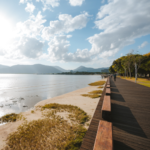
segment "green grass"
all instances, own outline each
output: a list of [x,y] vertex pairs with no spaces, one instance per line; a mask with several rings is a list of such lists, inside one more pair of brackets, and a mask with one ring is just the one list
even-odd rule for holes
[[[22,125],[18,127],[17,131],[14,132],[9,135],[6,141],[6,145],[3,149],[22,150],[47,150],[45,149],[52,150],[78,150],[80,147],[84,136],[86,132],[86,128],[83,126],[88,122],[90,117],[83,110],[76,106],[68,105],[63,105],[55,103],[51,103],[53,104],[48,104],[38,107],[43,111],[43,115],[44,119],[34,120],[29,122],[25,121]],[[59,112],[68,112],[68,118],[67,120],[58,115]]]

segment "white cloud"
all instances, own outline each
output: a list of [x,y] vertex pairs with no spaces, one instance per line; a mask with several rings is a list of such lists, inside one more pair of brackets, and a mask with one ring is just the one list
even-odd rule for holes
[[68,51],[68,49],[70,45],[69,41],[67,41],[67,37],[64,35],[59,35],[61,36],[56,36],[50,41],[48,45],[49,45],[48,52],[49,52],[49,56],[51,61],[64,60],[64,58]]
[[144,42],[139,46],[137,47],[140,49],[146,46],[148,43],[146,40],[145,42]]
[[0,56],[6,55],[5,54],[5,50],[1,48],[0,49]]
[[95,24],[98,29],[102,30],[102,32],[93,36],[89,37],[88,39],[92,46],[90,52],[92,55],[96,55],[100,53],[109,52],[108,56],[109,55],[113,55],[125,46],[134,43],[134,39],[138,38],[145,35],[150,34],[150,6],[150,2],[149,0],[145,0],[137,2],[136,0],[111,0],[109,3],[101,7],[100,10],[97,15],[97,21],[95,21]]
[[42,37],[48,40],[49,40],[49,38],[57,34],[62,34],[71,32],[77,29],[81,29],[85,27],[86,27],[87,21],[88,23],[88,18],[89,16],[87,12],[85,12],[77,16],[73,17],[72,16],[67,14],[62,14],[58,16],[59,20],[51,21],[50,20],[50,25],[49,27],[45,27],[42,32],[43,32]]
[[31,3],[27,3],[27,7],[24,9],[28,12],[33,13],[33,12],[35,8],[35,6]]
[[[17,23],[18,33],[19,33],[18,37],[22,37],[22,38],[15,48],[17,49],[14,54],[14,58],[28,57],[29,58],[36,58],[38,57],[48,59],[51,61],[77,62],[93,62],[91,63],[99,62],[105,58],[114,55],[125,46],[134,43],[135,39],[145,35],[150,34],[150,0],[144,0],[137,2],[137,0],[109,0],[107,4],[103,5],[100,9],[97,15],[97,19],[95,22],[95,27],[100,29],[100,33],[94,35],[88,38],[89,43],[91,44],[91,50],[85,49],[78,49],[73,53],[69,52],[70,44],[68,39],[72,35],[65,35],[77,29],[81,29],[85,27],[88,21],[89,15],[85,12],[81,14],[74,17],[68,14],[59,14],[58,20],[50,21],[50,26],[46,27],[43,25],[46,21],[40,11],[36,16],[32,15],[29,19],[24,22]],[[55,7],[59,6],[59,1],[51,0],[40,0],[43,4],[46,10],[49,7]],[[41,39],[41,32],[42,34],[42,38],[48,40],[49,42],[48,54],[42,54],[43,43],[37,38]],[[143,43],[138,47],[141,48],[143,47],[148,43]],[[1,55],[7,53],[3,50],[1,50]],[[24,0],[22,3],[26,2],[28,0]],[[14,46],[11,50],[15,50]],[[8,58],[11,58],[10,54]]]
[[41,1],[42,2],[44,7],[43,8],[44,12],[46,9],[51,9],[51,7],[54,8],[54,7],[58,7],[59,5],[59,1],[61,0],[36,0],[37,2]]
[[81,6],[85,0],[69,0],[70,5],[73,6]]
[[46,56],[47,55],[42,56],[45,57],[45,56],[51,61],[59,61],[72,62],[70,61],[77,62],[88,62],[90,59],[89,53],[87,49],[82,50],[76,49],[78,50],[74,53],[70,53],[69,50],[70,43],[67,39],[71,37],[69,34],[69,36],[67,35],[58,35],[60,36],[55,36],[48,44],[49,46],[48,51],[48,55]]
[[24,22],[21,22],[17,23],[16,27],[14,30],[14,35],[15,35],[11,42],[7,45],[5,45],[5,49],[0,47],[0,55],[4,55],[5,58],[10,59],[18,59],[26,57],[31,58],[36,58],[43,54],[42,53],[43,42],[42,42],[38,39],[41,39],[41,32],[44,27],[43,23],[47,22],[41,14],[41,12],[37,12],[39,13],[35,16],[34,15],[30,16],[30,18]]
[[37,12],[39,13],[35,16],[33,14],[29,19],[24,22],[21,22],[17,23],[17,28],[19,36],[25,35],[31,37],[35,37],[39,35],[40,35],[41,32],[44,27],[43,23],[47,22],[46,21],[42,15],[41,16],[41,12]]
[[23,4],[26,3],[30,1],[31,2],[33,0],[21,0],[18,2]]
[[[97,61],[100,59],[108,57],[113,56],[120,50],[125,46],[133,43],[136,38],[143,36],[150,33],[150,11],[149,7],[150,5],[150,1],[147,0],[141,1],[137,4],[136,0],[131,1],[129,0],[111,0],[107,5],[102,6],[97,16],[97,21],[95,21],[96,27],[103,31],[88,38],[88,41],[91,43],[92,47],[90,50],[85,49],[81,50],[78,49],[75,53],[69,53],[68,49],[69,47],[69,42],[65,45],[59,45],[59,38],[55,36],[55,40],[53,39],[53,43],[50,42],[49,54],[51,54],[51,59],[57,61],[61,60],[66,61],[86,62],[87,61]],[[50,26],[42,31],[46,38],[51,37],[56,34],[65,33],[71,32],[76,28],[72,27],[72,17],[68,15],[59,16],[59,20],[50,22]]]
[[28,1],[26,0],[20,0],[19,4],[20,3],[24,3]]
[[41,56],[43,51],[43,46],[44,46],[43,42],[41,42],[38,40],[34,38],[24,37],[23,36],[19,42],[18,49],[21,55],[22,54],[24,56],[25,56],[29,58],[36,58]]
[[32,59],[38,58],[43,54],[43,50],[44,42],[42,42],[35,38],[23,36],[21,37],[19,38],[21,39],[15,39],[13,43],[13,44],[8,46],[7,49],[0,49],[0,56],[1,54],[4,58],[9,59],[15,60],[19,59],[34,58]]

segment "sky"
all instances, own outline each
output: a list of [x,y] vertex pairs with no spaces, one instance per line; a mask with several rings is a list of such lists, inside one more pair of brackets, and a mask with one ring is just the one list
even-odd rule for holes
[[65,69],[74,69],[80,66],[90,67],[94,68],[109,67],[114,60],[131,52],[142,54],[150,52],[150,0],[12,0],[1,0],[0,3],[0,64],[10,66],[20,64],[29,65],[36,64],[40,64],[52,66],[59,66]]

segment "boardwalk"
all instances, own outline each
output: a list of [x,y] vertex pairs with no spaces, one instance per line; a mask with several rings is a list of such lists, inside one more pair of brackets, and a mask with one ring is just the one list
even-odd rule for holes
[[[150,88],[141,85],[128,81],[118,78],[117,77],[117,81],[110,80],[111,90],[111,102],[112,112],[111,121],[113,124],[113,136],[114,150],[150,150]],[[101,114],[101,109],[102,105],[103,97],[105,93],[103,91],[103,94],[99,102],[94,115],[91,122],[89,129],[86,134],[82,144],[80,150],[93,150],[93,148],[97,131],[98,125],[99,120],[103,120]]]

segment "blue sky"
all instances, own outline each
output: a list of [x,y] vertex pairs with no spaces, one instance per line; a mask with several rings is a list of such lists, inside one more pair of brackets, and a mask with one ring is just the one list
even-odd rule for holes
[[0,64],[12,66],[18,64],[41,64],[53,66],[57,65],[65,69],[74,69],[82,65],[83,66],[96,68],[103,67],[109,67],[114,60],[128,53],[138,51],[138,53],[143,54],[150,52],[150,0],[140,0],[137,4],[137,0],[92,0],[28,0],[4,0],[0,2]]

